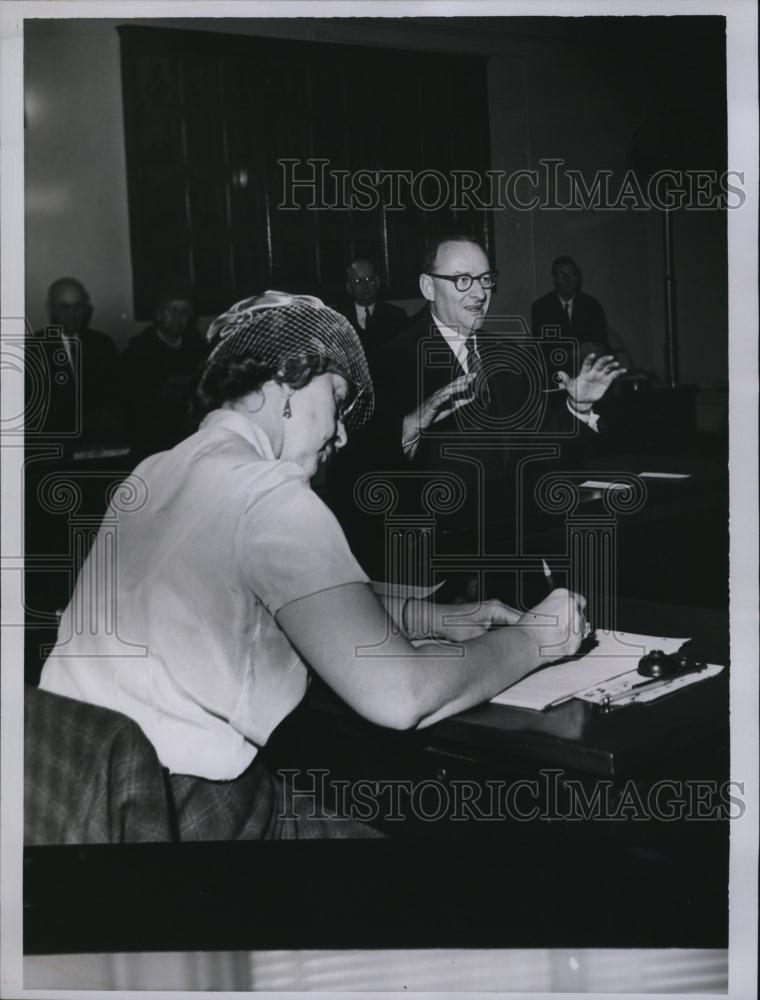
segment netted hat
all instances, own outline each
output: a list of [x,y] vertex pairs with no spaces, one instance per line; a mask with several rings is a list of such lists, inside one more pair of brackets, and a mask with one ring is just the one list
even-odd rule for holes
[[355,398],[345,414],[346,425],[351,429],[362,425],[371,415],[374,403],[373,387],[364,351],[358,336],[347,319],[315,297],[268,290],[260,295],[240,301],[211,323],[206,335],[213,349],[206,365],[250,357],[263,368],[282,369],[287,361],[315,355],[328,361],[328,369],[342,375],[355,388]]

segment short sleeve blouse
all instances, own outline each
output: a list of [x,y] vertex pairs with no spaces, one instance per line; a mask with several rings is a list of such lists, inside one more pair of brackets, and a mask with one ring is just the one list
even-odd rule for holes
[[[219,780],[235,779],[250,763],[276,726],[302,700],[308,681],[308,669],[276,621],[276,613],[284,604],[326,589],[367,580],[332,513],[310,487],[300,466],[276,459],[264,433],[239,412],[221,409],[209,415],[197,433],[170,450],[144,460],[130,478],[143,500],[126,511],[111,507],[78,579],[72,600],[61,620],[57,644],[43,670],[41,688],[123,712],[139,724],[169,771]],[[111,578],[115,590],[92,584]],[[117,553],[110,571],[103,565],[113,551]],[[83,616],[97,616],[81,627]]]

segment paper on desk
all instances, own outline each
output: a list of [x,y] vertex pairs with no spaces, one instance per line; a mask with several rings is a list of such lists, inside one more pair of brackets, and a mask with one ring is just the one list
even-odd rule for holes
[[670,638],[622,632],[607,632],[599,630],[595,634],[597,643],[587,654],[561,661],[538,670],[491,699],[493,703],[533,709],[540,711],[569,699],[581,692],[610,679],[637,669],[639,658],[657,648],[668,654],[676,652],[688,639],[682,638]]
[[679,480],[691,478],[691,474],[682,474],[658,472],[642,472],[638,474],[640,478],[645,478],[666,479]]
[[578,693],[575,697],[594,704],[604,704],[608,697],[615,708],[635,703],[646,703],[657,699],[676,690],[702,681],[715,676],[722,671],[723,666],[707,664],[703,669],[672,677],[645,683],[647,679],[634,670],[592,687],[585,691]]
[[631,484],[592,480],[586,480],[580,484],[580,487],[595,489],[622,490],[628,490],[632,488]]
[[95,447],[77,450],[72,453],[72,458],[77,461],[92,459],[96,458],[100,459],[125,456],[130,453],[130,447]]

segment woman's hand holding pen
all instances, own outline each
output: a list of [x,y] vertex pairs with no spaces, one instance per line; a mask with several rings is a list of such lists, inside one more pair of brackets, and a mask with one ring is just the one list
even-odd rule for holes
[[586,599],[581,595],[562,588],[554,590],[535,607],[521,616],[516,624],[534,631],[536,640],[540,648],[540,658],[544,663],[575,654],[587,632],[585,616]]
[[539,660],[545,662],[574,654],[588,631],[584,613],[586,602],[584,597],[559,587],[553,591],[530,611],[523,613],[497,600],[457,604],[434,604],[428,601],[411,599],[406,602],[403,615],[406,634],[410,638],[434,638],[457,642],[466,642],[481,635],[494,626],[523,626],[540,650]]
[[[542,559],[543,572],[546,580],[549,593],[550,593],[556,589],[556,584],[552,573],[545,559]],[[587,618],[584,622],[582,634],[582,639],[588,638],[592,631],[592,627]],[[585,598],[582,598],[583,602],[583,609],[585,609],[586,603]]]

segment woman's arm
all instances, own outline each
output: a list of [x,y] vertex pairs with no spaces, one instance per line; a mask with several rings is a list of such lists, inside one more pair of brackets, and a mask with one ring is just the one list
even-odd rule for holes
[[440,604],[427,600],[381,592],[376,589],[377,585],[371,583],[370,587],[402,635],[411,640],[437,638],[457,642],[465,642],[483,633],[493,626],[516,624],[521,617],[520,612],[495,599],[454,604]]
[[439,647],[427,646],[415,649],[403,635],[394,633],[383,607],[367,585],[357,583],[336,587],[293,601],[280,609],[276,620],[307,663],[355,710],[374,723],[398,729],[427,725],[489,699],[539,666],[575,652],[581,640],[584,622],[582,609],[586,601],[565,590],[556,590],[515,625],[487,632],[465,643]]

